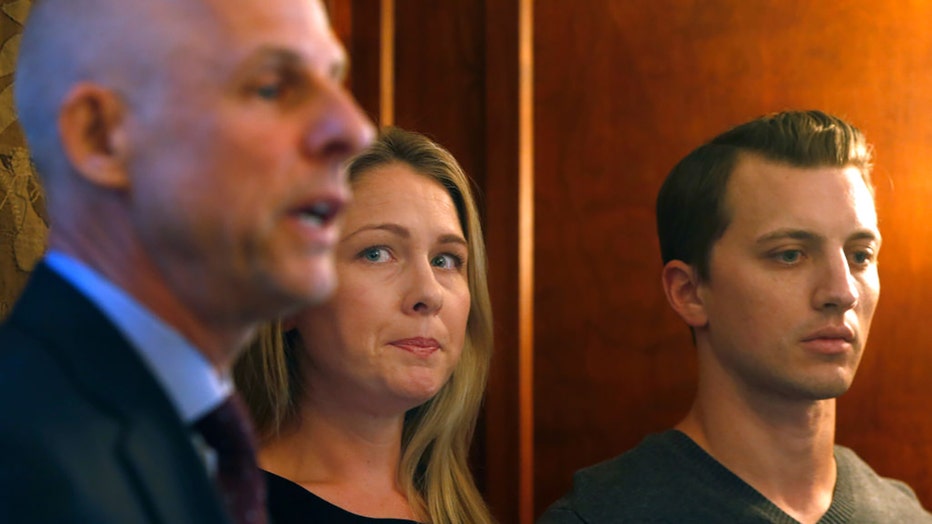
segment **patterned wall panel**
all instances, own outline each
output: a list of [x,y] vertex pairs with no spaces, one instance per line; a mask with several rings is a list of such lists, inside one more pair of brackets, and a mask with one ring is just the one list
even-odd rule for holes
[[15,63],[22,29],[30,4],[29,0],[0,1],[0,109],[0,319],[7,314],[26,281],[32,269],[44,251],[48,229],[48,220],[45,210],[44,194],[28,155],[23,134],[16,120],[12,97]]

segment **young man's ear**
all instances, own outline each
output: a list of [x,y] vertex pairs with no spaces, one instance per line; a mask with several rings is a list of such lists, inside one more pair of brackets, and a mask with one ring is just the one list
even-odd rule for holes
[[87,83],[81,83],[74,86],[66,95],[59,112],[58,127],[65,155],[75,170],[89,182],[96,185],[119,190],[128,188],[130,182],[124,162],[126,142],[125,137],[124,104],[116,93],[99,85]]
[[708,321],[700,290],[700,280],[694,267],[679,260],[672,260],[665,265],[662,272],[662,283],[668,301],[672,308],[689,326],[696,328],[705,326]]

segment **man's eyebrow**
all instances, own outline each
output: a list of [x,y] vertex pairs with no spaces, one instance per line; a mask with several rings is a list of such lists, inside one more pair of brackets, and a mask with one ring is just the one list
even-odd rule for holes
[[[289,49],[275,46],[267,45],[258,48],[247,60],[247,64],[266,66],[271,65],[290,68],[295,70],[308,67],[307,61],[298,53]],[[348,57],[341,52],[327,67],[326,74],[332,79],[340,83],[346,80],[350,66]]]
[[262,65],[268,64],[283,65],[297,67],[303,62],[302,58],[294,51],[276,46],[264,45],[255,50],[247,60],[247,63],[256,63]]
[[[765,244],[774,241],[788,239],[810,242],[824,240],[823,236],[814,233],[810,231],[798,229],[779,229],[757,237],[756,244]],[[878,232],[868,229],[863,229],[857,231],[848,237],[847,241],[866,240],[874,242],[879,244],[881,240]]]
[[849,237],[849,241],[866,240],[874,242],[878,244],[878,245],[882,242],[882,238],[879,232],[868,229],[864,229],[856,232]]
[[778,240],[789,239],[803,241],[818,241],[823,239],[823,237],[810,231],[798,229],[790,229],[779,229],[765,234],[757,238],[756,243],[759,244],[763,244]]

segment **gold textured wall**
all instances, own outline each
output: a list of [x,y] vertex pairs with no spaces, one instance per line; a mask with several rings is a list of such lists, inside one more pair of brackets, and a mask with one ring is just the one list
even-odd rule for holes
[[13,74],[23,24],[31,2],[27,0],[1,0],[0,5],[0,99],[0,319],[6,316],[23,287],[30,272],[44,251],[48,229],[48,221],[42,189],[29,159],[22,131],[17,123],[13,103]]

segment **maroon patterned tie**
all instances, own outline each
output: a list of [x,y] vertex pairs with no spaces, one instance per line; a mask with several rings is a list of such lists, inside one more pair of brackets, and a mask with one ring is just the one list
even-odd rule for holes
[[255,459],[255,443],[250,420],[238,395],[234,394],[212,411],[197,421],[194,425],[206,442],[217,454],[218,469],[215,480],[222,496],[225,507],[236,524],[266,524],[265,501],[265,485]]

